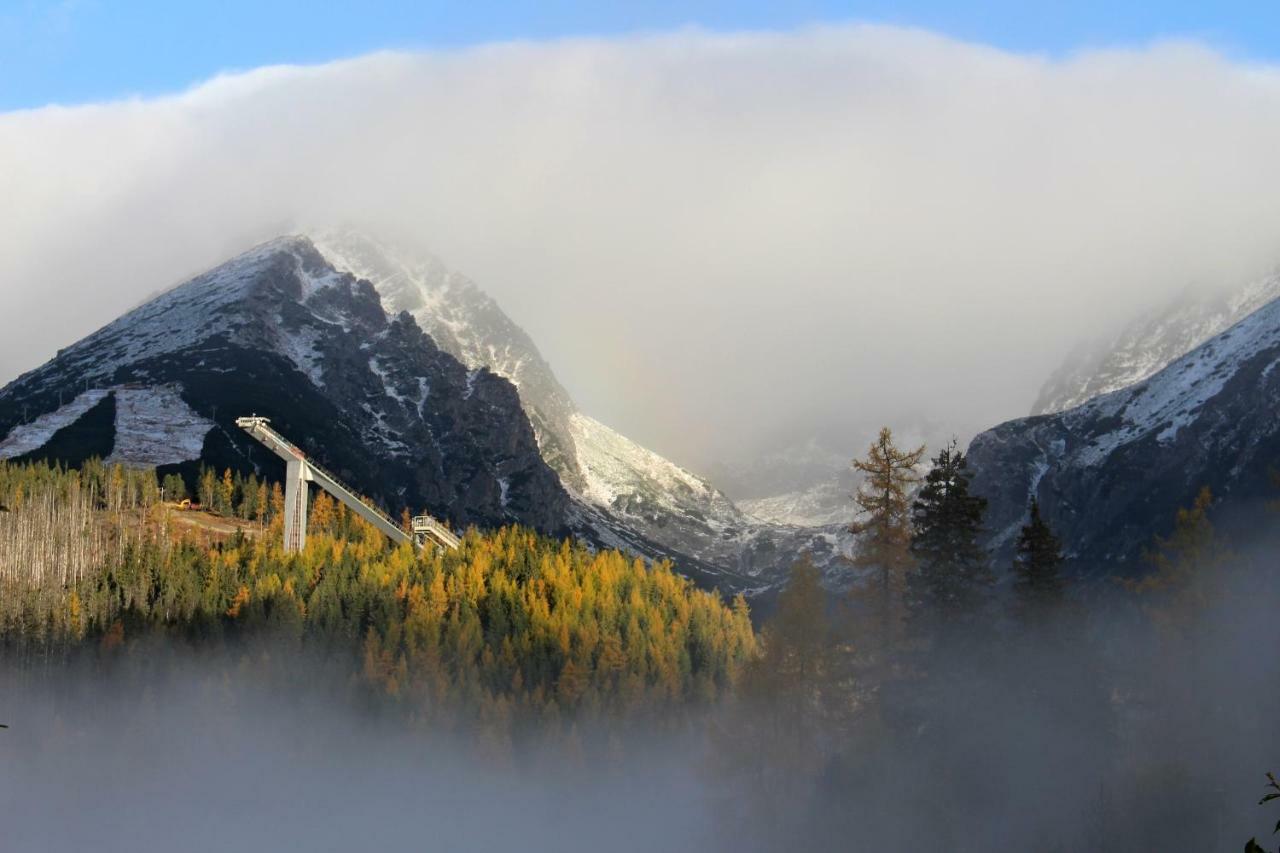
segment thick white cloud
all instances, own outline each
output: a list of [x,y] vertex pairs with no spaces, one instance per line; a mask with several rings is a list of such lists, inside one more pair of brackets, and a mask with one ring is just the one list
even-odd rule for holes
[[13,376],[147,296],[253,242],[309,222],[362,221],[403,231],[479,281],[530,331],[583,408],[641,440],[699,467],[756,441],[789,421],[890,420],[920,413],[961,431],[1025,412],[1039,383],[1074,341],[1186,286],[1232,284],[1280,259],[1280,71],[1241,63],[1189,42],[1050,58],[1016,55],[916,31],[851,26],[778,34],[712,35],[693,31],[639,38],[507,44],[444,53],[382,54],[310,68],[279,67],[220,77],[179,96],[0,114],[0,365]]

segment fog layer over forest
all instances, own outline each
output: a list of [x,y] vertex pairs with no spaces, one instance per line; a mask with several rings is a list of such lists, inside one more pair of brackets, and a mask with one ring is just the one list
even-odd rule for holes
[[[948,649],[930,654],[926,676],[885,682],[878,700],[851,707],[816,673],[747,671],[736,695],[700,710],[576,728],[570,737],[531,735],[500,755],[471,740],[441,737],[360,688],[348,657],[318,654],[269,632],[204,648],[140,639],[122,656],[107,637],[59,661],[25,662],[9,655],[0,677],[0,808],[9,849],[94,850],[352,849],[397,844],[453,850],[899,850],[1238,850],[1251,835],[1265,836],[1277,816],[1257,807],[1266,772],[1280,766],[1280,625],[1275,543],[1241,551],[1174,597],[1104,587],[1034,631],[1013,631],[1008,614],[950,638]],[[785,601],[764,638],[818,660],[838,646],[847,615],[834,605],[808,628],[788,626]]]

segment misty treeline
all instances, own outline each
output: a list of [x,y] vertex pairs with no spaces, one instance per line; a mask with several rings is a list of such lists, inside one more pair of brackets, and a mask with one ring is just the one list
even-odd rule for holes
[[966,457],[952,443],[925,462],[925,448],[899,449],[886,428],[855,467],[866,477],[856,496],[858,548],[851,561],[860,578],[844,596],[824,595],[819,571],[799,560],[726,711],[717,722],[716,758],[732,780],[733,844],[750,849],[1239,851],[1266,817],[1256,811],[1258,782],[1280,759],[1280,644],[1275,621],[1280,595],[1275,556],[1280,539],[1262,536],[1245,551],[1222,539],[1211,520],[1212,495],[1206,489],[1177,516],[1172,534],[1154,540],[1138,580],[1082,580],[1065,574],[1062,548],[1033,499],[1007,565],[997,565],[983,547],[986,501],[970,492]]
[[[253,478],[202,471],[193,490],[201,504],[243,522],[234,535],[193,535],[165,502],[187,495],[180,479],[91,462],[78,471],[1,463],[0,652],[9,696],[66,678],[154,696],[161,660],[204,660],[218,675],[200,695],[238,720],[245,700],[224,684],[268,682],[277,693],[309,697],[323,679],[325,707],[347,707],[354,725],[442,735],[499,767],[537,755],[536,767],[632,769],[644,757],[666,768],[644,788],[696,777],[700,794],[681,786],[682,820],[705,806],[716,830],[689,847],[743,850],[1238,850],[1270,829],[1256,803],[1264,771],[1280,766],[1280,664],[1274,615],[1280,599],[1274,536],[1247,543],[1225,542],[1212,522],[1209,492],[1179,513],[1171,535],[1153,542],[1146,570],[1137,580],[1083,582],[1064,572],[1062,548],[1033,501],[1008,565],[997,565],[982,547],[985,501],[970,492],[965,455],[950,445],[926,461],[924,448],[900,450],[886,429],[857,466],[866,477],[856,499],[854,585],[833,595],[812,563],[801,556],[768,619],[754,631],[746,603],[695,589],[670,568],[513,529],[469,534],[455,553],[400,549],[323,493],[314,498],[304,552],[282,552],[279,489]],[[67,689],[79,704],[93,697]]]
[[[711,703],[730,687],[740,666],[754,654],[755,637],[743,599],[727,604],[715,594],[697,590],[667,564],[649,565],[614,551],[595,552],[514,527],[483,534],[471,530],[457,551],[390,547],[383,535],[322,492],[313,500],[306,549],[296,555],[283,553],[278,503],[263,483],[205,474],[200,478],[224,494],[208,503],[260,522],[263,535],[246,536],[243,530],[213,543],[183,535],[166,517],[177,511],[161,503],[155,473],[92,463],[78,471],[0,464],[0,503],[5,504],[5,571],[0,574],[0,645],[8,663],[27,668],[89,655],[104,658],[152,651],[158,636],[179,647],[231,647],[244,637],[270,637],[280,656],[306,651],[349,662],[369,700],[435,732],[457,730],[500,755],[527,724],[572,734],[576,723],[607,717],[641,716]],[[12,554],[40,554],[39,571],[25,570]],[[55,571],[56,562],[74,555],[75,571]],[[177,482],[165,485],[166,497],[182,494]],[[269,498],[244,507],[258,493]]]

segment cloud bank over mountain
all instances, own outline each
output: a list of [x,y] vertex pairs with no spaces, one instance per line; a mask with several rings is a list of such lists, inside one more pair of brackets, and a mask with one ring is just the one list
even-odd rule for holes
[[896,418],[908,412],[952,423],[959,434],[1026,411],[1042,380],[1076,341],[1186,287],[1235,285],[1280,261],[1280,69],[1243,63],[1190,41],[1081,53],[1063,59],[1018,55],[913,30],[853,26],[719,36],[694,30],[621,39],[507,43],[445,52],[377,54],[314,67],[276,67],[226,74],[176,96],[0,113],[0,315],[13,318],[0,341],[0,362],[12,378],[156,291],[258,240],[318,223],[351,221],[418,242],[480,282],[532,336],[584,411],[694,469],[755,447],[787,423]]

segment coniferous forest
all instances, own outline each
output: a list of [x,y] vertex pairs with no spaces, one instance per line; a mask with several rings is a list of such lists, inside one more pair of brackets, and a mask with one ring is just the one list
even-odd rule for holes
[[[91,461],[79,469],[0,463],[0,636],[5,694],[46,691],[53,714],[106,672],[126,708],[152,700],[177,678],[202,673],[204,710],[237,718],[249,693],[265,689],[293,697],[292,714],[320,699],[355,726],[448,744],[481,766],[522,767],[541,776],[548,760],[584,776],[630,766],[665,775],[673,765],[652,763],[656,744],[681,743],[678,765],[698,781],[714,843],[729,849],[903,848],[941,837],[955,850],[983,850],[1013,838],[1017,849],[1223,849],[1223,826],[1266,827],[1257,805],[1260,747],[1274,743],[1275,699],[1271,694],[1224,697],[1220,683],[1227,664],[1268,677],[1268,657],[1248,647],[1251,632],[1272,615],[1255,607],[1275,590],[1267,551],[1235,552],[1210,523],[1210,492],[1178,514],[1172,535],[1153,541],[1145,576],[1083,594],[1081,578],[1065,575],[1060,544],[1033,501],[1003,588],[978,540],[985,506],[970,493],[966,457],[950,445],[919,466],[925,450],[899,450],[886,429],[860,463],[869,474],[854,521],[864,531],[864,582],[834,593],[803,554],[765,617],[753,616],[741,595],[729,602],[694,587],[671,567],[544,537],[520,527],[468,532],[456,552],[397,546],[321,492],[313,500],[307,547],[294,555],[281,550],[281,490],[255,478],[204,470],[191,490],[211,512],[178,509],[189,490],[181,478]],[[87,731],[61,732],[81,748]]]

